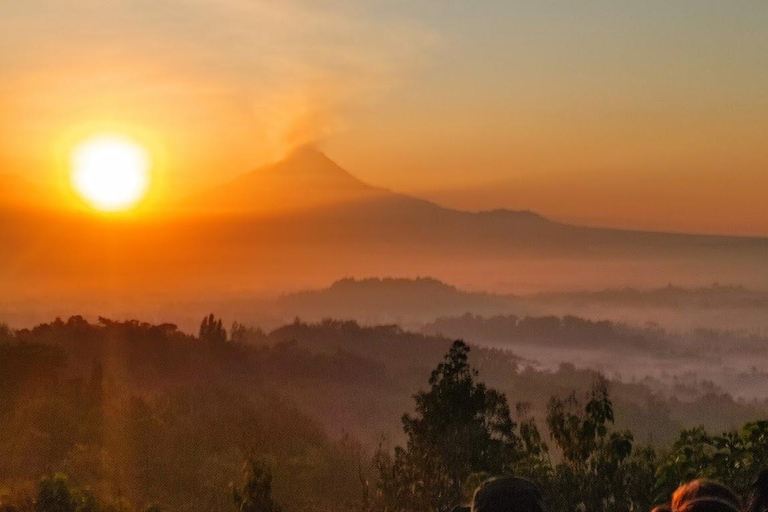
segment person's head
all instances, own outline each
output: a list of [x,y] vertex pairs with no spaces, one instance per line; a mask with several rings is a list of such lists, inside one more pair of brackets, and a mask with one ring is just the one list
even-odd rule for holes
[[655,507],[650,511],[652,512],[672,512],[672,509],[670,505],[665,504],[663,505],[659,505]]
[[739,512],[739,507],[717,498],[699,498],[684,502],[676,512]]
[[762,469],[756,479],[753,483],[746,508],[747,512],[764,512],[768,510],[768,469]]
[[671,509],[675,512],[680,512],[682,506],[688,502],[699,499],[710,498],[716,499],[728,504],[737,510],[741,507],[739,500],[733,492],[724,485],[714,481],[703,479],[697,479],[680,486],[675,491],[672,496]]
[[543,512],[542,492],[536,484],[528,480],[515,477],[500,477],[487,480],[480,485],[475,491],[471,507],[471,512]]
[[752,491],[765,495],[768,494],[768,469],[762,469],[752,484]]

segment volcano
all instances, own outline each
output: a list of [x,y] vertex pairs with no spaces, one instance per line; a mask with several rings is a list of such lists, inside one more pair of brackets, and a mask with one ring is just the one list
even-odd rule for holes
[[766,238],[646,232],[582,227],[558,222],[529,211],[499,210],[472,212],[456,210],[363,183],[316,149],[301,148],[275,164],[265,166],[207,190],[188,200],[174,213],[130,219],[109,219],[91,215],[61,215],[31,216],[5,211],[0,219],[0,238],[13,248],[0,254],[0,291],[10,294],[22,290],[33,296],[56,290],[76,290],[96,297],[110,289],[143,297],[149,292],[200,299],[255,292],[271,292],[323,286],[345,276],[435,277],[466,289],[518,293],[626,286],[655,287],[671,282],[683,286],[704,286],[713,282],[743,284],[756,288],[768,288],[768,242]]
[[281,213],[293,211],[306,211],[328,206],[383,198],[392,193],[364,183],[347,172],[321,152],[308,146],[294,150],[282,160],[247,173],[196,196],[184,205],[188,208],[207,212],[248,214],[261,213]]

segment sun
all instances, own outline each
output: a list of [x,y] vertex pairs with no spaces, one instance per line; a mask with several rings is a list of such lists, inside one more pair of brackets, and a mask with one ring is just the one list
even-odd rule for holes
[[114,212],[125,211],[137,205],[145,196],[149,187],[151,160],[148,152],[145,148],[128,137],[115,134],[104,134],[91,137],[81,142],[73,149],[70,159],[71,170],[70,179],[72,187],[79,196],[93,208],[105,212]]

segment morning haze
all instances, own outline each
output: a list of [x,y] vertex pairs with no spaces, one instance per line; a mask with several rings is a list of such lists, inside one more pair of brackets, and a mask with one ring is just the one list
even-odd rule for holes
[[261,164],[278,160],[293,146],[322,140],[330,156],[369,183],[430,198],[449,206],[474,209],[498,207],[531,209],[561,220],[616,227],[721,233],[766,234],[762,193],[768,156],[764,142],[768,78],[764,67],[766,7],[758,2],[702,2],[684,6],[658,1],[629,4],[603,2],[535,8],[519,2],[492,2],[479,9],[460,2],[407,4],[338,2],[329,9],[311,2],[197,2],[166,0],[140,6],[133,2],[78,2],[65,3],[37,1],[2,5],[3,45],[10,50],[2,55],[2,159],[5,169],[50,182],[60,145],[83,132],[106,129],[128,130],[165,149],[169,193],[215,183]]
[[162,0],[0,2],[0,512],[484,512],[765,511],[768,507],[768,212],[765,206],[768,160],[768,5],[760,2],[562,2]]

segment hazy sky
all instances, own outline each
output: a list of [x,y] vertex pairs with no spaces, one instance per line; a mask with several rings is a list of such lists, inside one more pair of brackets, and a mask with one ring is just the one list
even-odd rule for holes
[[184,191],[233,176],[279,156],[294,145],[314,141],[338,162],[367,182],[464,208],[528,208],[561,220],[594,224],[701,232],[768,233],[768,1],[559,1],[388,0],[384,1],[256,0],[12,0],[0,2],[0,161],[2,169],[44,180],[60,179],[62,157],[73,142],[91,131],[124,131],[152,146],[169,190]]

